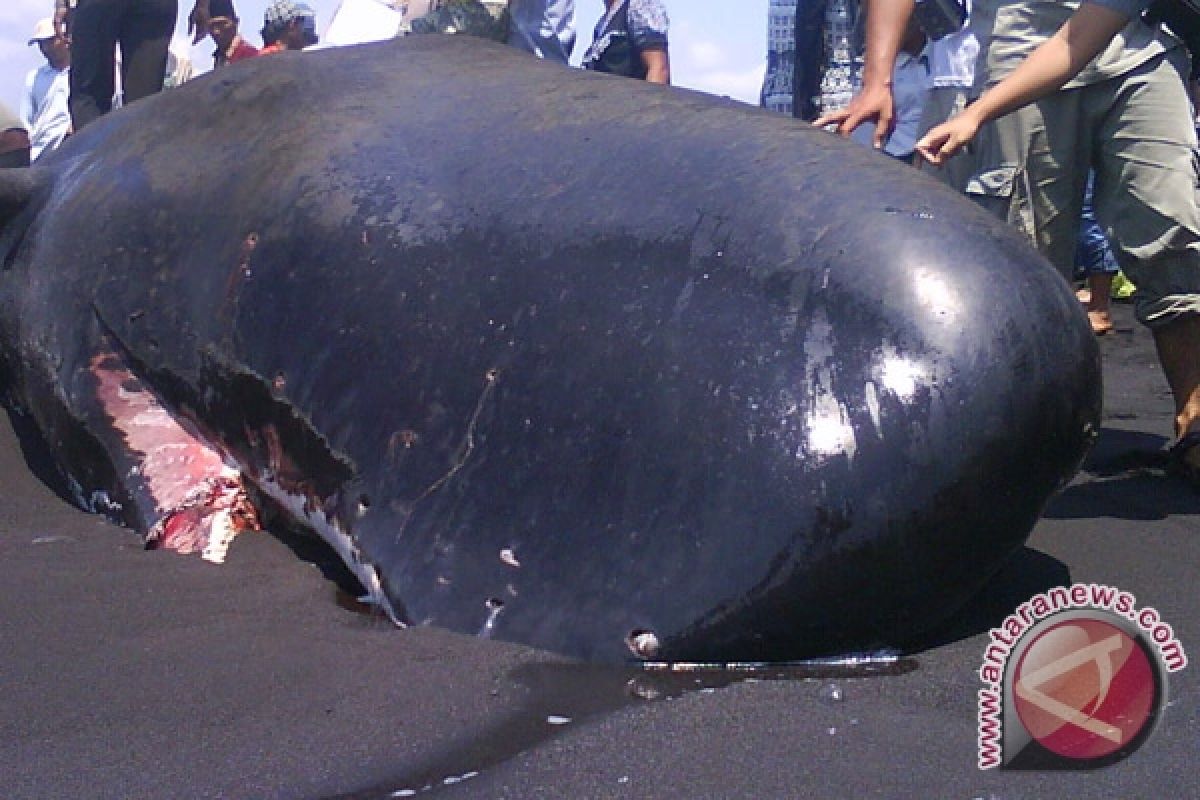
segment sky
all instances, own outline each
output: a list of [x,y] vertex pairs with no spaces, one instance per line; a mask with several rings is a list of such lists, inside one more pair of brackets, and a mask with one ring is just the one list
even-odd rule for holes
[[[674,84],[757,104],[765,66],[768,0],[739,0],[735,4],[724,0],[663,0],[670,17],[669,46]],[[27,72],[45,62],[36,46],[26,44],[37,20],[52,14],[53,0],[0,0],[0,101],[16,112]],[[577,0],[576,63],[591,40],[591,30],[604,8],[602,0]],[[262,13],[269,0],[235,0],[244,36],[255,46],[261,43],[257,33],[261,27]],[[207,38],[189,51],[197,74],[211,67],[212,43]],[[312,0],[318,16],[318,31],[328,24],[341,0]],[[181,48],[187,45],[186,18],[194,0],[181,0],[176,38]]]

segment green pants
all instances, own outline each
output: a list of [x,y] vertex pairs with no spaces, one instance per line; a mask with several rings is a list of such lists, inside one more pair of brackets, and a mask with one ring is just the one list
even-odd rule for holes
[[1187,55],[1181,47],[1150,60],[1120,77],[1057,93],[984,126],[977,139],[977,169],[967,186],[968,194],[1028,235],[1037,248],[1069,279],[1072,273],[1088,167],[1096,169],[1094,208],[1124,271],[1138,288],[1135,298],[1137,318],[1151,327],[1166,325],[1183,315],[1200,313],[1200,209],[1197,202],[1196,132],[1184,83]]

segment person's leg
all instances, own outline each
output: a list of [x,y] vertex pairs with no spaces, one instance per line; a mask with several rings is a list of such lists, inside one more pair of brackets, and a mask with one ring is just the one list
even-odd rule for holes
[[[1176,411],[1175,432],[1179,439],[1190,433],[1200,432],[1200,315],[1190,315],[1153,330],[1156,346],[1161,364],[1175,398]],[[1200,469],[1200,447],[1191,456],[1194,468]]]
[[78,132],[86,125],[111,110],[114,90],[115,51],[119,10],[113,0],[79,0],[71,21],[71,68],[69,74],[70,93],[69,104],[74,131]]
[[1007,221],[1028,237],[1033,245],[1054,265],[1068,282],[1072,281],[1088,162],[1091,154],[1090,138],[1083,128],[1080,111],[1080,90],[1061,91],[985,125],[977,138],[976,171],[967,184],[967,194],[980,204]]
[[162,90],[167,62],[167,54],[178,11],[178,0],[142,0],[133,5],[123,21],[120,32],[120,42],[122,50],[122,81],[124,92],[124,102],[128,104]]
[[1087,288],[1080,293],[1080,299],[1085,304],[1092,329],[1098,335],[1108,334],[1113,328],[1110,313],[1110,307],[1113,278],[1118,269],[1117,262],[1104,232],[1096,219],[1093,208],[1093,173],[1089,173],[1081,217],[1081,224],[1077,256],[1077,266],[1082,268],[1086,276]]
[[1111,318],[1111,296],[1114,273],[1101,271],[1089,273],[1087,282],[1089,293],[1087,305],[1087,311],[1093,331],[1098,335],[1103,335],[1113,330],[1113,324]]
[[[1196,138],[1183,81],[1185,52],[1180,51],[1171,58],[1161,57],[1112,82],[1093,99],[1105,121],[1096,128],[1100,149],[1096,183],[1096,209],[1099,218],[1110,232],[1120,266],[1139,289],[1135,298],[1137,318],[1152,329],[1164,374],[1175,398],[1176,436],[1200,431],[1200,207],[1197,203]],[[1200,448],[1189,457],[1200,459]]]

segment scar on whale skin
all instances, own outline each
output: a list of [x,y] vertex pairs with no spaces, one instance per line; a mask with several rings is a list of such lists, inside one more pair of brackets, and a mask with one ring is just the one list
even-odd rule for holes
[[[478,423],[487,401],[494,390],[501,374],[498,368],[488,368],[484,375],[484,386],[468,422],[459,452],[449,470],[430,485],[411,503],[395,536],[395,541],[400,542],[417,505],[438,491],[451,480],[462,470],[475,450],[476,442],[475,436]],[[388,458],[394,458],[393,451],[396,435],[388,443]],[[416,441],[415,433],[411,443]],[[406,442],[405,447],[412,446]]]

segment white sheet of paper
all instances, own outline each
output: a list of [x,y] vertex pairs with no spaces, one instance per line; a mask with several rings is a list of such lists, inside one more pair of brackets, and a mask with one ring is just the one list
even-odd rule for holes
[[398,32],[404,15],[377,0],[342,0],[323,38],[325,44],[333,46],[350,45],[383,40],[393,38]]

